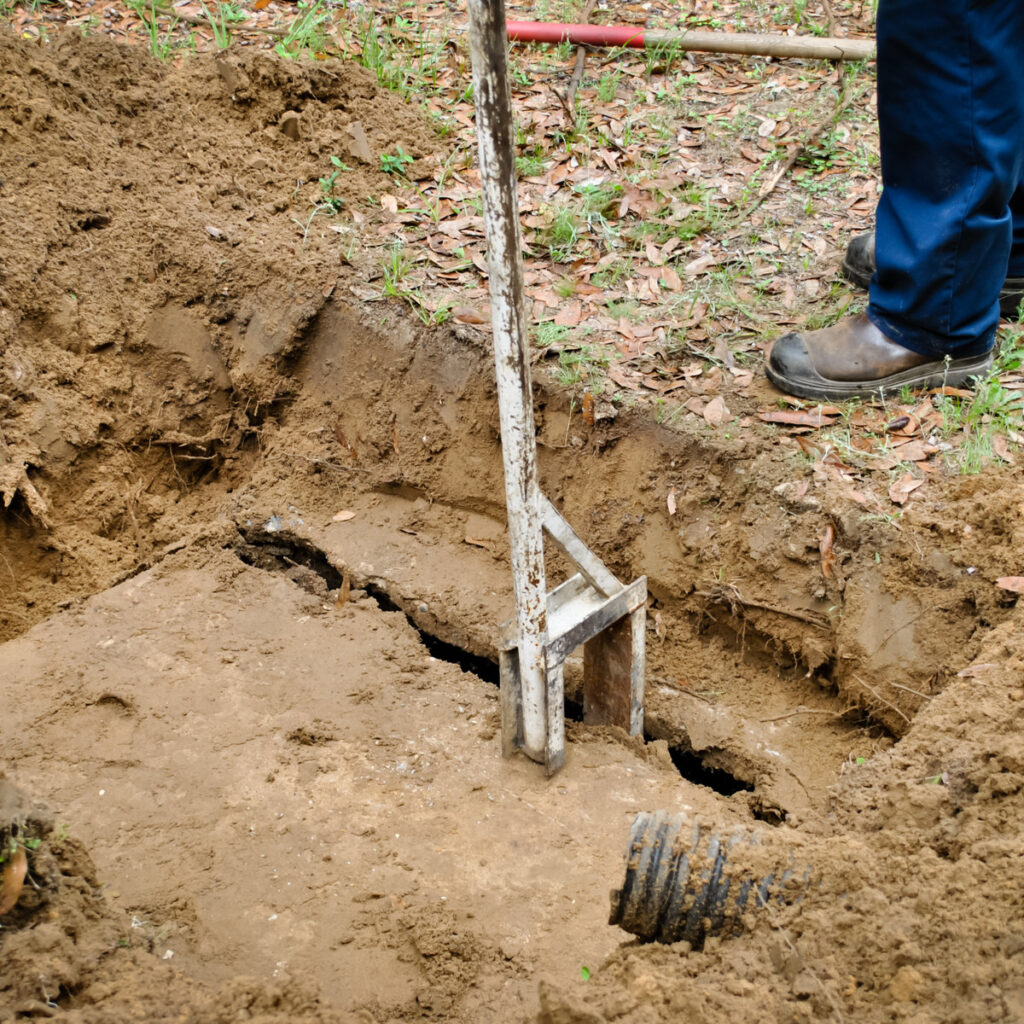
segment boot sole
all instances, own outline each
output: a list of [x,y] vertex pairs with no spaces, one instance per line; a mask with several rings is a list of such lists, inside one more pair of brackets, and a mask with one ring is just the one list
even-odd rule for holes
[[[1004,319],[1016,322],[1019,318],[1018,314],[1024,297],[1024,278],[1007,278],[1000,292],[999,299],[1000,315]],[[872,274],[865,272],[862,268],[852,265],[844,258],[841,269],[842,275],[855,286],[864,290],[868,290]]]
[[891,392],[906,388],[917,390],[944,386],[959,387],[969,386],[971,378],[984,376],[992,366],[993,352],[984,355],[951,360],[948,365],[944,359],[932,362],[876,380],[858,381],[835,381],[820,377],[805,379],[787,379],[775,372],[769,364],[765,367],[768,378],[782,392],[796,397],[837,401],[878,396],[880,392]]

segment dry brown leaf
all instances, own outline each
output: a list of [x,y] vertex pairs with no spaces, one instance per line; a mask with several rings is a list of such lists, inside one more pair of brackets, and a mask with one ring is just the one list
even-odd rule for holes
[[1005,590],[1015,593],[1024,593],[1024,576],[1007,576],[999,578],[995,581],[997,586]]
[[888,493],[891,500],[895,503],[902,506],[908,499],[911,493],[923,484],[925,480],[916,478],[908,472],[890,487]]
[[876,432],[884,428],[884,420],[881,413],[877,410],[866,407],[862,407],[855,410],[849,417],[848,421],[851,426]]
[[24,847],[19,845],[4,866],[0,888],[0,915],[6,914],[14,908],[20,896],[28,868],[27,857]]
[[717,264],[717,259],[714,255],[708,254],[693,260],[684,267],[684,276],[692,279]]
[[341,510],[332,517],[332,521],[337,522],[344,522],[355,518],[356,514],[354,511],[348,510]]
[[703,417],[710,427],[718,427],[731,414],[720,396],[716,396],[703,408]]
[[928,395],[939,395],[953,397],[972,398],[974,393],[966,389],[952,387],[947,385],[942,387],[929,390]]
[[623,370],[617,367],[613,366],[608,368],[607,375],[612,381],[620,387],[632,390],[638,390],[641,385],[641,380],[639,374],[628,374]]
[[452,318],[458,322],[470,324],[484,324],[490,322],[490,316],[486,313],[479,310],[473,307],[465,306],[458,306],[452,312]]
[[595,423],[595,400],[593,394],[588,391],[584,393],[582,401],[582,415],[585,422],[588,426],[593,427]]
[[714,355],[726,368],[731,370],[735,365],[735,361],[732,353],[725,338],[720,335],[716,340],[714,346]]
[[819,543],[819,549],[821,557],[821,567],[823,575],[827,579],[832,579],[834,576],[834,565],[835,561],[834,546],[834,527],[830,522],[826,527]]
[[677,272],[671,266],[665,266],[661,268],[661,279],[663,284],[669,291],[676,292],[681,292],[683,289],[683,284]]
[[796,442],[799,448],[806,454],[816,460],[821,459],[823,452],[819,444],[804,436],[796,436]]
[[919,440],[912,439],[904,443],[894,446],[893,450],[896,456],[900,461],[915,462],[924,462],[939,451],[938,447],[925,444]]
[[554,319],[554,325],[572,327],[577,326],[582,318],[582,304],[577,301],[565,302],[564,299],[562,305]]
[[1006,437],[1000,434],[995,434],[992,438],[992,446],[994,454],[1000,459],[1005,462],[1012,465],[1015,460],[1009,451],[1008,444]]

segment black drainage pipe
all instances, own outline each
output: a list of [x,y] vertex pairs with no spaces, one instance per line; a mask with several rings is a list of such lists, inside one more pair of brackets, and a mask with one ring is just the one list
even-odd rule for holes
[[682,814],[659,811],[639,813],[632,826],[623,887],[611,893],[610,922],[646,941],[669,943],[685,940],[699,950],[708,935],[729,936],[741,931],[744,914],[775,902],[781,904],[798,899],[812,881],[810,867],[796,867],[793,851],[780,852],[774,834],[764,835],[741,827],[724,836]]

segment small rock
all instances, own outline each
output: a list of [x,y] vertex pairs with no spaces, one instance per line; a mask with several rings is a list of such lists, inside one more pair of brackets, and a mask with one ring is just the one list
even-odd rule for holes
[[810,971],[805,970],[796,975],[792,983],[792,992],[798,999],[807,998],[819,990],[819,986]]
[[227,239],[223,231],[216,227],[211,225],[206,225],[205,230],[211,238],[217,241],[223,241]]
[[905,965],[897,971],[890,983],[890,993],[895,1002],[907,1002],[916,1000],[922,989],[924,982],[922,974],[914,968]]
[[522,944],[514,939],[506,939],[501,942],[499,949],[502,956],[507,960],[514,960],[522,951]]

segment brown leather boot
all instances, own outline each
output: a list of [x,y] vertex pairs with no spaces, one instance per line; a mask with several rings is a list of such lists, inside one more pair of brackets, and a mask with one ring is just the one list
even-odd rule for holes
[[831,400],[876,396],[881,390],[892,392],[906,387],[917,389],[947,385],[959,387],[969,384],[970,378],[984,375],[992,365],[992,353],[958,359],[950,357],[941,358],[919,355],[889,340],[863,313],[825,329],[785,335],[776,341],[766,362],[766,374],[773,384],[785,393],[800,397]]

